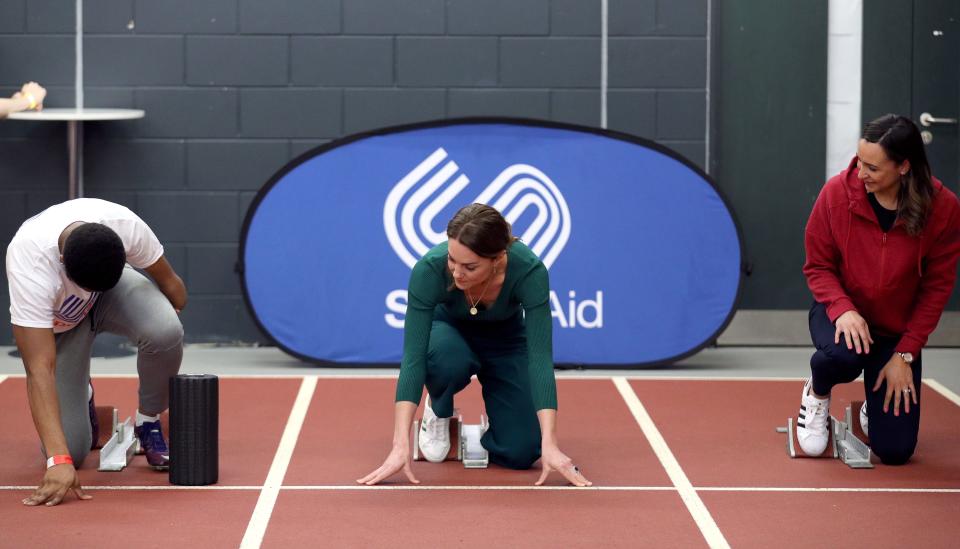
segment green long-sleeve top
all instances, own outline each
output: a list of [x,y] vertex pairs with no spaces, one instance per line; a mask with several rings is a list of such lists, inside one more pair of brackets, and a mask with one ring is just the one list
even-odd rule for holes
[[503,287],[493,305],[472,317],[464,292],[452,287],[452,278],[447,267],[447,243],[443,242],[433,248],[418,261],[413,268],[408,288],[408,302],[404,328],[403,353],[395,400],[419,403],[426,376],[426,358],[432,322],[436,311],[460,328],[465,330],[495,328],[497,324],[508,326],[515,325],[526,331],[528,370],[533,401],[536,410],[557,408],[556,386],[553,369],[552,346],[552,321],[549,297],[549,282],[547,269],[535,254],[522,242],[516,241],[507,249],[508,259]]

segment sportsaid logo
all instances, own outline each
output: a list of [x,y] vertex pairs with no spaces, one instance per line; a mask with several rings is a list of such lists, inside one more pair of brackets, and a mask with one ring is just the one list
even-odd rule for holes
[[[571,234],[571,216],[566,201],[556,184],[545,173],[533,166],[525,164],[513,164],[504,169],[472,201],[459,198],[471,181],[443,148],[438,148],[398,181],[389,193],[384,204],[383,223],[387,238],[396,255],[410,268],[434,246],[446,240],[445,227],[446,220],[437,219],[438,214],[457,200],[457,204],[476,203],[488,204],[501,212],[517,234],[540,258],[548,270],[563,250]],[[551,312],[561,328],[603,328],[603,292],[598,290],[593,300],[581,300],[578,304],[575,291],[567,291],[568,303],[562,306],[555,290],[550,290]],[[402,328],[407,304],[407,290],[398,288],[387,294],[385,321],[391,327]],[[515,224],[528,210],[532,210],[532,220],[524,228]]]

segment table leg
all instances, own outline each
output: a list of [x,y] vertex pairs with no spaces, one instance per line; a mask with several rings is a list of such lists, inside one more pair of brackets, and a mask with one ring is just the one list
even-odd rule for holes
[[68,199],[71,199],[83,197],[83,143],[82,122],[77,120],[69,120],[67,123],[67,142],[69,161],[68,194]]

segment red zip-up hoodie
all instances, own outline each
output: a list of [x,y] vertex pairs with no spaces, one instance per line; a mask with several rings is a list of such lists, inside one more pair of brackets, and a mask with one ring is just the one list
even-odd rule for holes
[[846,311],[855,310],[866,320],[872,334],[900,337],[895,351],[918,354],[935,328],[952,291],[957,275],[957,262],[960,255],[960,204],[955,194],[937,179],[933,179],[934,194],[929,215],[920,236],[909,236],[902,220],[898,218],[888,233],[884,233],[869,203],[863,182],[858,179],[857,158],[846,169],[830,179],[822,189],[809,218],[805,234],[806,262],[802,270],[815,300],[826,305],[827,315],[832,323]]

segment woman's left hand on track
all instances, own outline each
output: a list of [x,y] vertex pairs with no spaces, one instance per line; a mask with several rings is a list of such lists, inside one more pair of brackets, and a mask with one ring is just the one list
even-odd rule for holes
[[560,473],[572,484],[579,487],[583,487],[592,486],[593,483],[589,481],[585,478],[580,470],[569,457],[564,454],[560,450],[557,445],[543,445],[541,451],[541,460],[542,472],[538,481],[534,484],[538,486],[542,485],[552,470]]
[[359,484],[364,484],[370,486],[377,484],[382,481],[401,471],[404,473],[409,481],[414,484],[419,484],[420,481],[415,477],[410,466],[411,458],[410,447],[394,446],[382,465],[378,468],[364,477],[355,481]]
[[883,407],[884,414],[889,411],[889,405],[892,398],[894,406],[894,415],[899,416],[901,400],[903,401],[905,413],[910,413],[911,399],[914,404],[918,404],[916,390],[914,384],[911,366],[904,362],[895,352],[891,358],[879,373],[873,389],[874,392],[879,390],[885,379],[887,383]]

